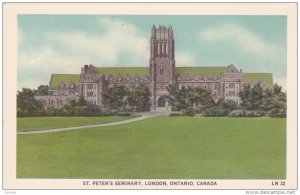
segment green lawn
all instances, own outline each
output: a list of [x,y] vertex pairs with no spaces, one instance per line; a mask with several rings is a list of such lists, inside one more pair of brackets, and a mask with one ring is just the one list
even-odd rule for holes
[[285,179],[286,119],[256,118],[215,118],[193,117],[156,117],[128,124],[54,133],[17,136],[17,178],[90,178],[115,179],[120,178],[155,179]]
[[106,117],[35,117],[17,118],[17,131],[27,131],[32,130],[51,129],[56,128],[71,127],[85,125],[89,125],[106,123],[111,122],[124,120],[132,117],[113,116],[110,116]]

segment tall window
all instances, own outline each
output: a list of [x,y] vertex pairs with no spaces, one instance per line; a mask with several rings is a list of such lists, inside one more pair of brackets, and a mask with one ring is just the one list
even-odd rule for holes
[[157,50],[158,54],[159,56],[161,52],[161,47],[159,41],[157,44],[158,52]]
[[93,97],[93,92],[87,92],[87,97]]
[[235,88],[235,83],[230,83],[229,86],[229,88]]
[[89,89],[93,89],[93,84],[87,84],[87,88]]
[[168,47],[166,42],[165,47],[166,49],[165,50],[166,52],[164,53],[168,54]]
[[162,66],[160,66],[160,75],[163,75],[164,74],[164,70]]
[[235,96],[235,91],[229,91],[229,96]]

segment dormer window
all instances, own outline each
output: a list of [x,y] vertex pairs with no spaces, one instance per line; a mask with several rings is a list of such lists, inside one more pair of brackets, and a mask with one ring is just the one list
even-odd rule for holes
[[113,81],[114,79],[113,75],[110,74],[108,78],[110,81]]
[[129,81],[131,79],[129,74],[126,75],[126,80]]
[[120,74],[118,74],[118,81],[119,83],[122,79],[122,75]]
[[65,85],[63,81],[61,81],[60,84],[60,89],[64,89]]

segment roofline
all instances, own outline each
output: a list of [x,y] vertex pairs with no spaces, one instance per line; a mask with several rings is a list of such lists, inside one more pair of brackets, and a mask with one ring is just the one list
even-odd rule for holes
[[269,73],[263,72],[264,73],[256,72],[245,72],[243,73],[250,74],[272,74],[273,76],[273,73]]

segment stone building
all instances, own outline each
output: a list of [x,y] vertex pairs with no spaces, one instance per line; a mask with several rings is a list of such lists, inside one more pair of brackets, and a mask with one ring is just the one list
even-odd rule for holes
[[129,87],[135,85],[144,84],[149,87],[151,94],[151,108],[155,111],[170,111],[170,107],[164,96],[169,94],[165,87],[171,84],[179,88],[186,86],[197,86],[211,90],[215,102],[222,97],[225,101],[232,100],[240,104],[239,93],[243,88],[245,84],[253,84],[257,82],[262,82],[264,88],[272,86],[272,73],[244,73],[233,65],[217,67],[175,67],[175,41],[172,27],[160,26],[157,29],[154,25],[151,30],[149,67],[112,67],[108,68],[102,67],[96,67],[92,65],[85,65],[81,69],[81,75],[67,74],[52,74],[49,86],[49,96],[36,96],[36,99],[40,100],[44,106],[60,108],[68,104],[72,100],[78,100],[81,95],[91,105],[103,106],[102,94],[109,88],[115,85],[124,85]]

